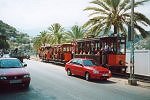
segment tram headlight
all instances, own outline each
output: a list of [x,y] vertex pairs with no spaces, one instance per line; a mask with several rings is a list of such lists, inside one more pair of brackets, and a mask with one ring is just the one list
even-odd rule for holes
[[122,68],[122,72],[126,71],[125,70],[125,68]]
[[124,63],[121,59],[119,62],[120,65],[123,65]]

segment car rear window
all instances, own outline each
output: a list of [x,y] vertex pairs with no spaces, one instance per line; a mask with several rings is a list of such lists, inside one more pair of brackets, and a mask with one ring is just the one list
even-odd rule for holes
[[17,59],[3,59],[5,60],[0,60],[0,68],[17,68],[22,67],[22,63]]

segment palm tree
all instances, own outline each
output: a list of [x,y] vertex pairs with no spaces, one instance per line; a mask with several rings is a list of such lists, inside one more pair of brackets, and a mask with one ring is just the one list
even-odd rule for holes
[[78,39],[82,39],[84,36],[85,30],[83,29],[84,28],[77,25],[75,25],[71,27],[71,30],[66,33],[67,40],[68,38],[69,40],[68,39],[69,42],[73,40],[74,41]]
[[54,41],[52,41],[56,44],[60,44],[62,41],[64,34],[64,29],[59,23],[55,23],[48,28],[50,34],[53,38]]
[[49,44],[50,39],[49,41],[50,38],[48,37],[50,37],[47,31],[43,31],[39,33],[41,34],[39,35],[34,39],[33,46],[37,51],[39,47],[44,46],[47,44]]
[[48,34],[47,33],[49,32],[45,31],[41,31],[43,32],[39,32],[41,33],[40,37],[40,41],[43,46],[45,46],[48,42]]
[[[130,24],[130,13],[131,5],[130,1],[132,0],[95,0],[89,3],[91,3],[97,5],[94,7],[88,7],[84,10],[93,11],[90,15],[92,18],[83,25],[86,26],[92,34],[92,32],[98,33],[102,31],[105,32],[102,34],[108,34],[113,27],[114,34],[119,34],[121,31],[124,34],[128,33],[127,32],[127,26],[131,25]],[[135,30],[138,30],[144,38],[146,35],[144,34],[148,32],[144,30],[145,29],[141,27],[141,25],[148,26],[150,25],[150,20],[145,16],[142,13],[136,12],[134,14],[134,24]],[[138,0],[140,1],[136,1],[134,5],[136,8],[138,5],[142,5],[145,2],[150,1],[150,0]]]
[[42,46],[39,35],[37,38],[36,36],[33,40],[33,48],[36,50],[34,51],[38,51],[38,49]]

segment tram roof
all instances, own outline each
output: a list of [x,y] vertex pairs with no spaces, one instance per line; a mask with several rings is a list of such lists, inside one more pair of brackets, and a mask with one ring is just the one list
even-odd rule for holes
[[82,42],[95,41],[101,41],[114,40],[117,38],[119,39],[124,37],[112,36],[107,37],[109,36],[106,37],[100,37],[90,38],[86,38],[78,40],[76,41],[78,42]]
[[52,46],[42,46],[39,48],[50,48]]
[[72,46],[72,44],[70,43],[65,43],[60,46]]
[[51,46],[53,47],[57,47],[68,46],[72,46],[72,44],[70,43],[64,43],[62,44],[58,44]]

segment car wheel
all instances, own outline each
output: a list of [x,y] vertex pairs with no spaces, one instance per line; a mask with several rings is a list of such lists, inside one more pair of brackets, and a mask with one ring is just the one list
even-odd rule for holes
[[85,74],[85,80],[89,81],[90,79],[90,75],[87,71]]
[[67,75],[70,76],[73,74],[71,72],[69,68],[67,71]]

